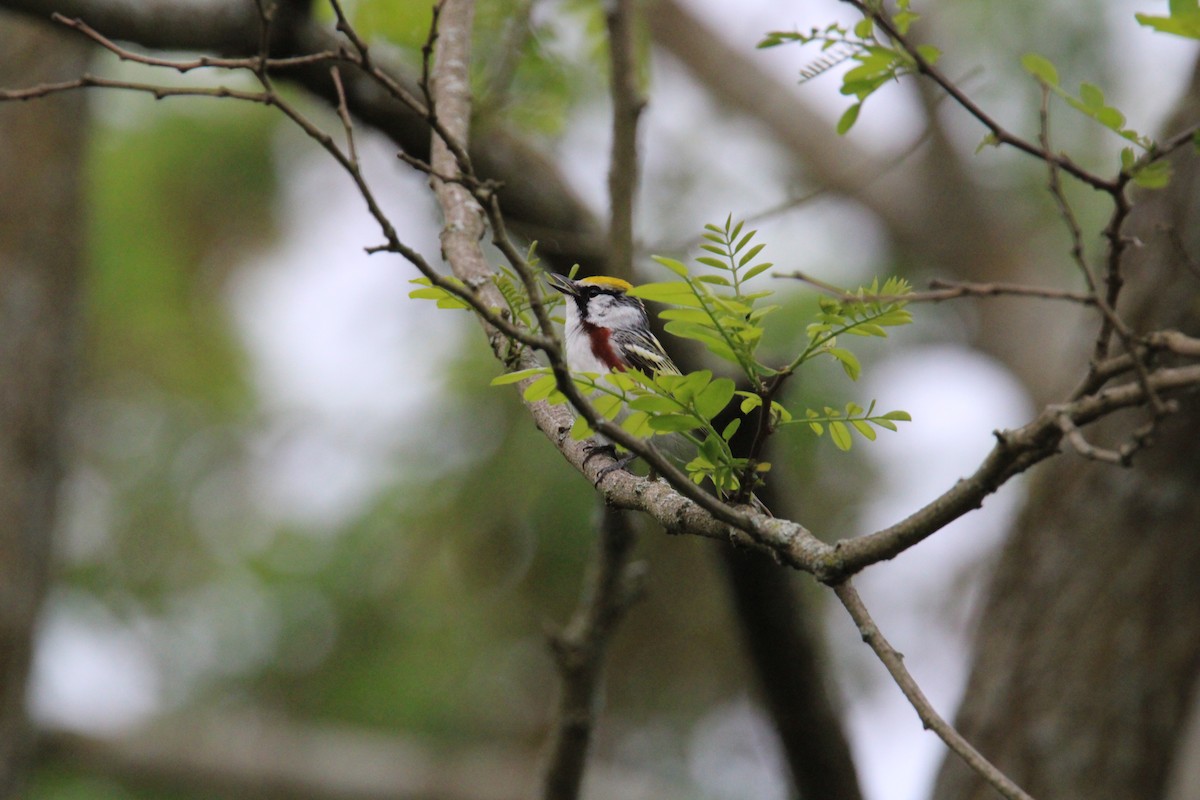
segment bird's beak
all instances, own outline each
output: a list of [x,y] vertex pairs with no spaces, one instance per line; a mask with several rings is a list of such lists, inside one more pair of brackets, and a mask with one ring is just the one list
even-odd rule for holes
[[547,273],[547,280],[551,287],[564,294],[572,296],[579,296],[579,290],[575,282],[566,277],[556,273]]

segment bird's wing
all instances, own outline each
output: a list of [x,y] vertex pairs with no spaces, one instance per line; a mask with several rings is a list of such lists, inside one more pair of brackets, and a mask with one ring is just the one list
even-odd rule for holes
[[612,338],[622,356],[630,367],[637,369],[648,375],[662,373],[678,375],[680,371],[671,360],[656,337],[648,331],[628,330],[618,330],[612,332]]

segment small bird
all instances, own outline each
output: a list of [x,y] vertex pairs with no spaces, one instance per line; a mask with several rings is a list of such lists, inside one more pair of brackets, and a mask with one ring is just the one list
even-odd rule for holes
[[[605,374],[612,371],[639,370],[650,376],[658,374],[681,374],[649,327],[649,318],[642,300],[627,294],[634,287],[625,280],[606,276],[594,276],[575,281],[559,274],[549,273],[548,280],[552,287],[566,296],[565,333],[568,368],[574,372]],[[679,432],[656,437],[661,449],[680,459],[690,447]],[[625,468],[634,458],[632,453],[600,471],[597,482],[613,470]],[[770,512],[756,496],[750,495],[749,502],[756,510],[769,516]],[[612,444],[597,447],[613,455]]]
[[604,276],[589,277],[576,281],[551,272],[548,277],[551,286],[566,296],[566,322],[564,327],[568,367],[575,372],[603,374],[612,371],[639,370],[649,376],[661,373],[679,375],[679,371],[650,329],[648,315],[641,300],[628,294],[632,286],[626,280]]
[[[564,328],[567,364],[572,372],[602,374],[636,369],[651,377],[658,374],[680,375],[679,371],[650,329],[648,315],[641,300],[628,294],[631,284],[622,279],[605,276],[594,276],[575,281],[561,275],[549,272],[548,280],[552,287],[566,295]],[[678,434],[656,437],[667,450],[677,454],[684,442]],[[613,470],[626,468],[635,456],[630,452],[601,471],[597,481]],[[605,452],[616,458],[613,444],[606,443],[594,447],[593,454]],[[627,415],[627,410],[618,415],[618,421]]]

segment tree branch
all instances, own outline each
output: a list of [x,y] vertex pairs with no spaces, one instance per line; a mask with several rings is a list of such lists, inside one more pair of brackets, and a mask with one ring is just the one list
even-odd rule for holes
[[610,198],[609,251],[609,269],[611,274],[629,280],[633,273],[633,213],[636,190],[639,183],[637,140],[638,120],[644,104],[638,93],[633,34],[634,0],[612,0],[606,6],[611,80],[610,93],[612,104],[612,143],[608,185]]
[[[1139,380],[1109,388],[1065,404],[1047,406],[1031,423],[1012,431],[997,431],[998,442],[976,471],[934,500],[899,523],[861,538],[839,541],[835,548],[838,555],[838,569],[848,576],[873,563],[892,558],[971,510],[980,507],[985,499],[1016,474],[1057,453],[1063,434],[1063,419],[1078,427],[1095,421],[1120,409],[1137,406],[1147,401],[1146,389]],[[1185,391],[1194,392],[1200,387],[1200,364],[1173,368],[1161,368],[1149,374],[1148,383],[1151,390],[1162,394]]]
[[596,545],[584,594],[571,620],[563,630],[550,633],[550,641],[561,678],[560,696],[543,782],[543,800],[573,800],[579,796],[599,701],[605,656],[611,636],[629,606],[641,593],[645,566],[630,561],[636,538],[627,512],[607,507],[602,508]]
[[854,621],[864,641],[870,646],[916,711],[924,727],[935,732],[950,748],[1002,795],[1010,800],[1034,800],[1028,794],[983,756],[937,713],[904,665],[903,655],[895,650],[882,634],[850,581],[833,586],[835,593]]

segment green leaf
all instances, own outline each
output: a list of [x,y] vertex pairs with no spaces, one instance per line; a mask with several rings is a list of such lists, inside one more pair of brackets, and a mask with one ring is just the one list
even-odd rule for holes
[[497,386],[510,384],[519,382],[527,378],[540,374],[547,374],[549,368],[543,367],[538,367],[501,374],[493,379],[490,383],[491,386]]
[[765,262],[753,266],[743,274],[741,280],[744,282],[760,274],[775,265],[770,262]]
[[712,257],[702,256],[695,259],[697,262],[714,268],[728,271],[729,268],[726,262]]
[[1057,86],[1059,82],[1058,74],[1056,68],[1049,60],[1042,56],[1031,52],[1022,56],[1021,63],[1024,69],[1042,82],[1049,86]]
[[662,433],[688,431],[703,426],[702,422],[693,416],[682,414],[671,414],[651,417],[649,418],[649,426],[654,432]]
[[528,402],[534,402],[547,399],[552,392],[556,390],[556,380],[554,374],[548,374],[534,381],[527,386],[523,394],[524,400]]
[[577,416],[570,430],[570,435],[572,439],[577,441],[585,439],[591,436],[594,432],[584,417]]
[[753,259],[765,246],[764,242],[755,245],[739,259],[738,264],[739,268],[743,267]]
[[747,414],[752,410],[761,406],[762,400],[762,396],[749,392],[740,391],[736,393],[743,398],[740,408],[741,414]]
[[1086,107],[1093,109],[1100,109],[1105,107],[1105,97],[1103,91],[1094,85],[1089,83],[1083,83],[1080,87],[1080,99]]
[[998,147],[1000,143],[995,134],[989,131],[983,137],[975,150],[975,155],[978,155],[984,148],[989,146],[994,147]]
[[829,428],[830,436],[834,444],[839,450],[846,451],[850,450],[852,446],[852,438],[849,430],[845,423],[837,420],[829,422]]
[[870,39],[873,35],[873,19],[869,17],[865,17],[857,22],[854,27],[854,34],[861,39]]
[[1134,172],[1132,176],[1133,182],[1142,188],[1151,189],[1163,188],[1169,184],[1172,172],[1170,161],[1160,160],[1148,164]]
[[706,460],[715,465],[720,465],[725,459],[723,458],[724,450],[722,441],[711,434],[709,434],[700,445],[699,452]]
[[877,436],[876,431],[866,421],[860,420],[851,420],[851,425],[863,436],[870,441],[874,441]]
[[739,428],[742,422],[742,418],[738,417],[730,421],[730,422],[722,432],[722,438],[729,441]]
[[675,336],[692,339],[702,342],[710,351],[724,359],[739,364],[737,356],[714,329],[673,319],[664,326],[665,330]]
[[708,312],[700,309],[686,308],[671,308],[663,310],[659,313],[659,317],[664,320],[675,320],[702,325],[712,326],[712,319]]
[[699,370],[683,376],[667,376],[675,379],[671,383],[670,394],[683,402],[691,402],[695,396],[699,393],[712,381],[713,375],[710,370]]
[[873,336],[883,338],[887,338],[887,332],[877,323],[862,322],[849,329],[845,333],[860,336]]
[[1172,0],[1170,17],[1155,16],[1139,13],[1135,14],[1135,18],[1140,25],[1151,28],[1159,32],[1194,39],[1200,39],[1200,9],[1198,9],[1196,0]]
[[410,291],[409,297],[415,299],[431,299],[436,301],[439,308],[454,309],[470,309],[469,304],[438,286]]
[[718,378],[710,383],[695,396],[694,402],[696,410],[703,419],[710,420],[722,411],[728,404],[733,397],[736,387],[733,381],[727,378]]
[[[752,230],[747,233],[734,245],[733,249],[735,253],[740,252],[753,238],[757,234],[758,230]],[[737,237],[740,232],[744,222],[739,222],[735,230],[730,237],[732,239]],[[764,245],[759,245],[759,250]]]
[[861,102],[852,105],[843,113],[838,122],[836,128],[836,132],[840,135],[846,134],[853,126],[857,120],[861,107]]
[[935,46],[928,44],[919,44],[916,48],[919,55],[930,65],[935,65],[941,57],[942,53],[940,49]]
[[654,255],[650,257],[658,263],[667,268],[680,277],[686,278],[688,274],[687,267],[681,262],[675,259]]
[[679,403],[669,398],[656,395],[646,395],[632,399],[629,403],[630,408],[654,414],[678,413],[682,408]]
[[602,395],[593,400],[593,406],[598,414],[605,419],[611,420],[615,418],[624,407],[624,401],[620,396],[614,395]]
[[685,282],[660,282],[644,284],[633,288],[629,293],[632,296],[652,301],[676,305],[699,308],[701,304],[690,285]]
[[899,421],[911,421],[911,416],[908,412],[900,410],[896,410],[885,413],[882,417],[884,419]]
[[919,14],[909,11],[899,11],[893,18],[893,23],[901,35],[906,35],[912,23],[919,18]]
[[652,435],[653,431],[649,426],[650,415],[643,411],[634,411],[621,422],[621,427],[632,435],[642,438]]
[[714,297],[713,300],[721,309],[735,315],[743,317],[751,312],[752,308],[748,305],[730,297]]
[[1126,120],[1124,114],[1117,109],[1112,107],[1107,106],[1096,111],[1094,118],[1101,124],[1110,129],[1119,133],[1123,130]]
[[857,380],[861,373],[861,366],[856,356],[850,351],[843,348],[832,347],[827,349],[828,353],[840,362],[846,375],[852,380]]
[[[616,372],[608,373],[608,380],[625,391],[629,391],[635,388],[635,386],[642,386],[654,391],[657,386],[654,378],[637,369],[631,369],[624,372]],[[621,376],[618,378],[611,376]]]

